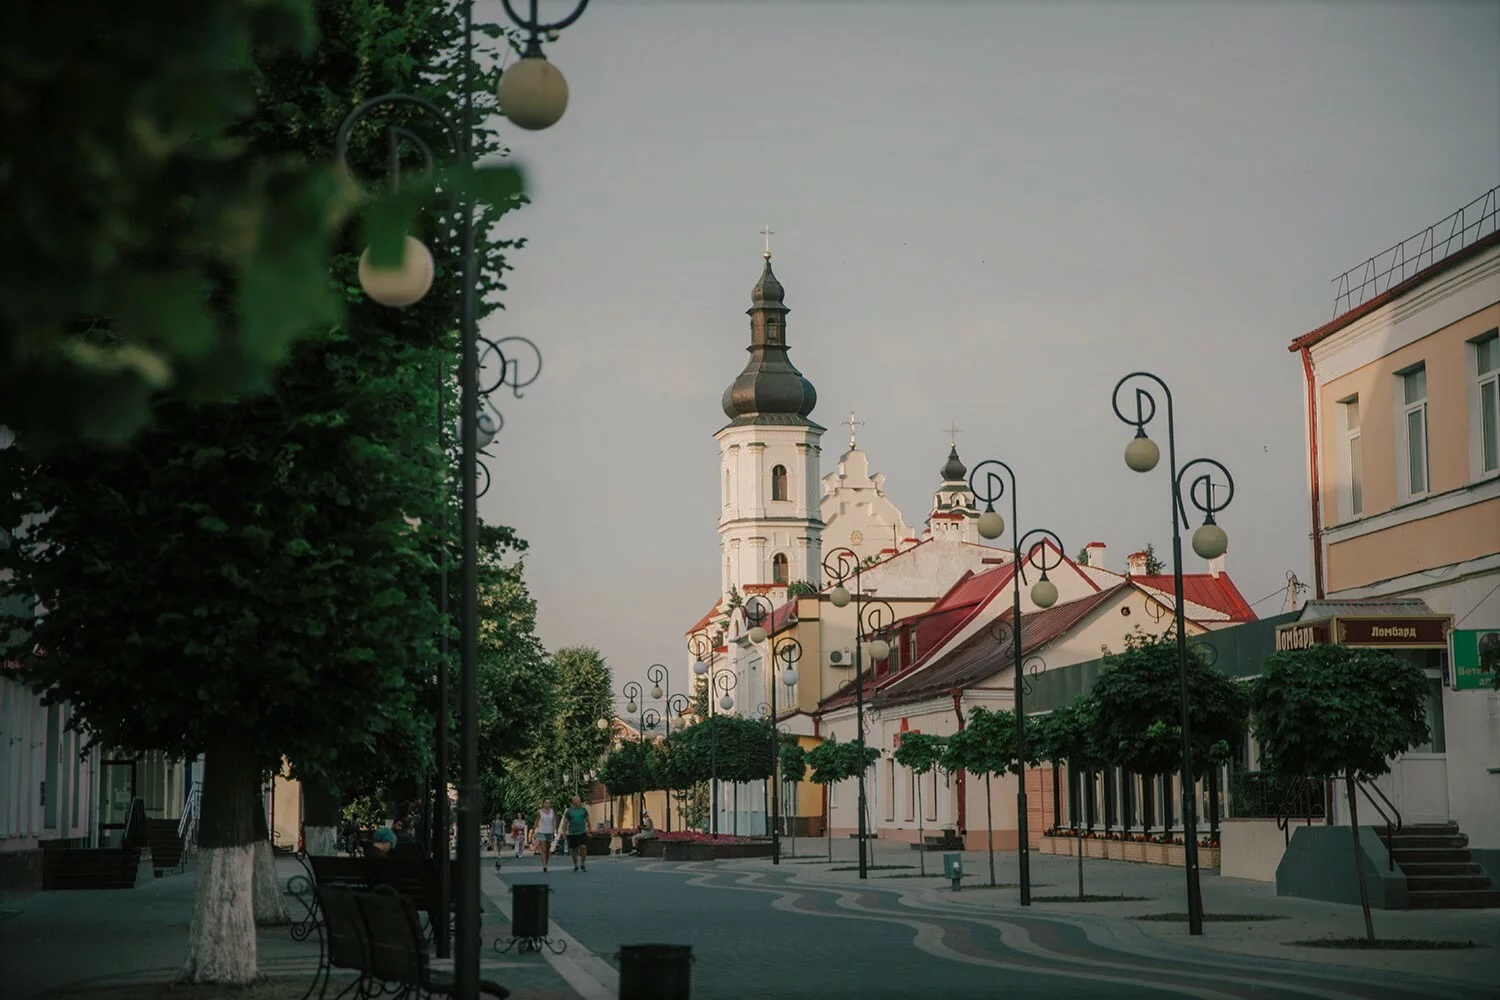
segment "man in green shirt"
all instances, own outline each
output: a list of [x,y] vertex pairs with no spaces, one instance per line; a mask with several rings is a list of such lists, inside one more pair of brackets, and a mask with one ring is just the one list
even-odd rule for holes
[[578,795],[574,795],[568,808],[563,815],[575,871],[586,870],[586,851],[589,817],[588,811]]

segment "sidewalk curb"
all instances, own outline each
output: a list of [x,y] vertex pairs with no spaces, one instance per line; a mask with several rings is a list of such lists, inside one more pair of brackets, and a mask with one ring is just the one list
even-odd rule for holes
[[[556,921],[550,921],[550,929],[553,935],[566,943],[566,949],[560,954],[555,954],[544,946],[541,953],[547,962],[583,1000],[615,1000],[618,993],[618,973],[607,961],[590,951],[561,927]],[[507,923],[511,918],[509,884],[492,869],[485,868],[482,875],[481,892]]]

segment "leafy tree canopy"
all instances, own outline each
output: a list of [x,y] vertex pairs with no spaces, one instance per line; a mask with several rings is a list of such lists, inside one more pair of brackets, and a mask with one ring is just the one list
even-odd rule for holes
[[762,780],[772,775],[775,756],[774,731],[768,722],[729,714],[717,714],[675,733],[669,739],[673,787],[682,787],[716,778],[722,781],[745,782]]
[[825,785],[855,778],[877,762],[880,757],[880,749],[866,745],[862,762],[858,743],[853,741],[843,742],[830,738],[808,752],[808,764],[812,767],[811,782]]
[[1016,735],[1014,714],[1003,710],[991,710],[981,706],[974,706],[964,729],[948,737],[940,758],[941,766],[951,773],[966,772],[982,776],[999,775],[1016,772]]
[[[1124,651],[1106,656],[1092,693],[1096,705],[1097,745],[1101,760],[1124,765],[1134,771],[1151,774],[1176,772],[1181,766],[1180,691],[1176,641],[1170,634],[1156,637],[1137,634],[1127,637]],[[1191,644],[1188,649],[1188,693],[1194,760],[1221,757],[1245,735],[1250,698],[1246,687],[1204,663]]]
[[1266,658],[1253,688],[1255,733],[1261,748],[1262,769],[1282,776],[1326,779],[1349,773],[1360,780],[1388,773],[1390,759],[1425,742],[1430,735],[1425,713],[1429,685],[1421,668],[1387,651],[1321,644],[1302,650],[1276,652]]
[[792,738],[782,742],[779,753],[779,766],[783,782],[800,782],[806,779],[808,764],[808,752]]
[[931,734],[908,731],[902,734],[900,741],[893,754],[897,763],[917,774],[924,774],[941,764],[945,739]]
[[1028,751],[1035,754],[1036,758],[1056,764],[1068,762],[1079,768],[1096,769],[1105,765],[1106,759],[1099,744],[1100,734],[1098,702],[1091,697],[1084,696],[1043,716],[1029,720],[1028,737]]

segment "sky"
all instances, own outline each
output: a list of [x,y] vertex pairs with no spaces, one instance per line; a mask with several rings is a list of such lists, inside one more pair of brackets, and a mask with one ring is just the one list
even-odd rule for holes
[[[529,336],[545,355],[541,377],[517,399],[496,397],[505,421],[480,515],[515,527],[531,545],[524,562],[547,646],[596,646],[613,667],[617,688],[657,661],[671,666],[675,691],[687,682],[684,634],[718,597],[719,397],[747,360],[749,293],[761,270],[762,227],[771,227],[775,270],[786,288],[790,358],[816,386],[826,475],[847,443],[838,423],[857,410],[860,445],[911,525],[923,526],[955,421],[965,462],[1001,457],[1017,471],[1022,525],[1057,531],[1070,551],[1103,540],[1111,569],[1149,542],[1170,553],[1170,489],[1165,472],[1132,474],[1120,457],[1133,432],[1110,409],[1115,381],[1138,368],[1158,373],[1174,390],[1180,458],[1215,457],[1233,472],[1237,493],[1219,521],[1230,537],[1227,571],[1261,616],[1280,613],[1288,570],[1311,581],[1302,371],[1288,342],[1332,318],[1334,277],[1444,217],[1500,181],[1500,2],[1259,2],[793,2],[789,0],[597,0],[546,52],[571,86],[566,117],[546,132],[505,131],[535,202],[506,218],[505,233],[527,238],[487,336]],[[565,14],[568,0],[542,0],[543,16]],[[1184,538],[1186,572],[1204,570]]]

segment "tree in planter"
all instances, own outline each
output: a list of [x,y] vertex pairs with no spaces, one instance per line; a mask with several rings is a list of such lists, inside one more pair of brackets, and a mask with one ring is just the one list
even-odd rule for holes
[[925,861],[924,812],[921,795],[923,777],[941,764],[945,738],[923,733],[908,731],[903,733],[893,755],[896,762],[909,770],[916,777],[919,845],[919,872],[925,876]]
[[[1030,721],[1029,749],[1034,749],[1038,757],[1060,769],[1066,762],[1078,773],[1090,773],[1106,765],[1106,760],[1101,750],[1098,702],[1091,697],[1084,696],[1043,716]],[[1085,899],[1083,825],[1076,816],[1073,826],[1076,837],[1078,896],[1080,900]]]
[[996,711],[975,705],[964,729],[948,737],[940,759],[941,767],[952,773],[966,772],[985,778],[990,886],[996,885],[992,812],[992,776],[1016,772],[1015,733],[1015,719],[1012,713],[1002,710]]
[[[808,753],[807,760],[812,769],[810,780],[825,787],[840,782],[856,778],[879,760],[880,752],[877,748],[866,745],[862,761],[857,742],[838,742],[835,738],[830,738]],[[826,828],[828,861],[832,861],[831,811],[830,807]]]
[[[779,764],[782,785],[791,784],[790,816],[791,855],[796,856],[796,834],[798,814],[798,790],[807,773],[808,763],[808,752],[792,737],[787,737],[781,743],[779,749]],[[783,823],[787,818],[787,808],[783,803],[782,812]]]
[[1426,717],[1427,681],[1421,668],[1387,651],[1321,644],[1306,649],[1276,652],[1264,659],[1262,673],[1253,684],[1254,730],[1261,749],[1261,769],[1282,777],[1331,780],[1342,776],[1349,805],[1356,871],[1367,940],[1375,941],[1358,821],[1356,783],[1381,776],[1390,770],[1390,759],[1427,741],[1430,735]]

